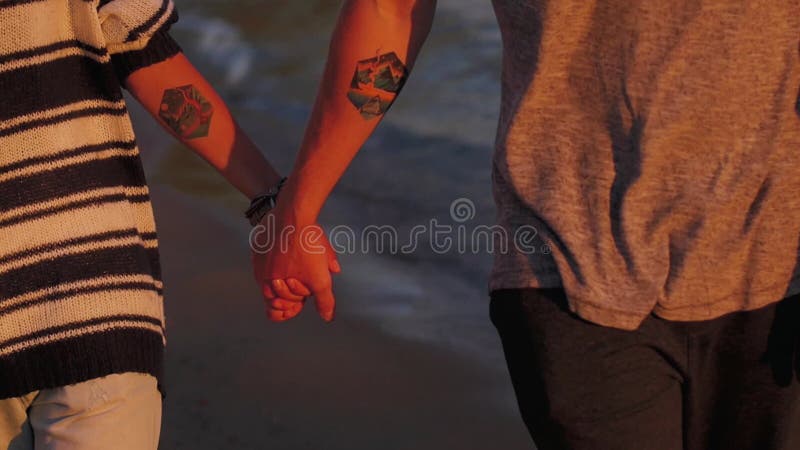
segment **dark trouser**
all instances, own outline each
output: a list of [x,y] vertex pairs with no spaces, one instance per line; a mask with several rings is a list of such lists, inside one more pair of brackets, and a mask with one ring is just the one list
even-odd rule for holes
[[499,332],[521,413],[538,449],[607,450],[739,450],[800,450],[800,380],[797,375],[800,328],[800,295],[753,311],[732,313],[714,320],[691,322],[672,322],[650,315],[636,331],[626,331],[592,324],[569,312],[563,289],[513,289],[492,292],[491,319]]

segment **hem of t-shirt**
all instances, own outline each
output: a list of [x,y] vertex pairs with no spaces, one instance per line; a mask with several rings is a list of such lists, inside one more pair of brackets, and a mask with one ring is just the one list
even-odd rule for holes
[[[599,325],[627,330],[637,329],[647,316],[648,312],[643,314],[627,311],[613,309],[583,300],[573,295],[567,294],[567,302],[571,311],[583,319]],[[559,272],[540,273],[535,275],[530,272],[520,271],[500,271],[493,272],[489,283],[488,290],[490,295],[495,291],[506,289],[531,289],[564,288]]]
[[[630,331],[636,330],[646,318],[652,314],[669,321],[699,321],[712,320],[731,313],[755,310],[780,301],[792,295],[800,294],[800,283],[794,284],[800,280],[800,275],[789,280],[789,289],[780,286],[786,286],[786,281],[751,293],[747,305],[743,307],[741,297],[746,293],[732,294],[721,300],[700,305],[696,305],[674,308],[665,308],[656,303],[650,312],[634,312],[610,308],[590,301],[583,300],[579,296],[567,293],[566,297],[570,310],[585,320],[603,326]],[[505,284],[499,285],[490,283],[490,293],[495,290],[508,289],[563,287],[562,284],[550,286],[535,279],[515,285]],[[777,289],[784,292],[777,295],[769,293]],[[759,295],[763,298],[751,298]]]
[[606,306],[583,300],[574,295],[567,294],[568,303],[571,311],[579,316],[583,319],[602,326],[619,329],[627,331],[633,331],[639,328],[642,323],[649,316],[649,312],[634,312],[623,310],[610,308]]
[[498,271],[491,274],[488,285],[488,292],[504,289],[544,288],[552,288],[563,287],[563,285],[560,274],[556,271],[548,273],[535,275],[530,272],[510,271]]
[[[581,299],[574,295],[567,293],[566,296],[569,309],[583,319],[598,325],[626,330],[634,330],[641,324],[649,313],[639,313],[609,308]],[[493,292],[507,289],[533,289],[564,288],[559,275],[556,277],[546,275],[536,279],[520,280],[516,283],[494,281],[490,281],[489,292],[490,296]]]
[[785,281],[750,293],[748,303],[742,307],[741,297],[745,293],[732,294],[716,301],[703,304],[670,308],[656,304],[652,313],[663,319],[671,321],[697,321],[712,320],[731,313],[743,311],[752,311],[780,301],[792,295],[800,294],[800,276],[795,276],[789,280],[787,290]]
[[166,396],[163,373],[164,353],[164,343],[163,334],[144,329],[128,328],[120,328],[82,335],[35,346],[4,356],[0,357],[0,399],[16,397],[40,390],[65,386],[117,373],[133,372],[150,374],[157,379],[157,386],[163,400]]

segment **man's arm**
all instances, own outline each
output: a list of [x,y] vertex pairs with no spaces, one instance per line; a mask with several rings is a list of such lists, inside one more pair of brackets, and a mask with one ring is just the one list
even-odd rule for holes
[[399,93],[430,30],[437,0],[347,0],[344,5],[331,41],[328,59],[315,104],[299,154],[285,190],[284,202],[291,205],[301,222],[314,222],[327,197],[357,152],[374,130]]
[[205,160],[219,172],[236,188],[250,199],[278,183],[280,177],[258,148],[236,123],[224,102],[205,79],[181,52],[169,59],[140,69],[130,74],[124,82],[127,89],[160,124],[175,137]]
[[[325,200],[357,152],[376,127],[399,93],[430,30],[437,0],[346,0],[331,41],[328,59],[317,97],[298,157],[274,212],[277,229],[312,230]],[[306,240],[291,236],[286,251],[275,250],[256,258],[256,273],[265,287],[265,296],[271,308],[268,313],[272,320],[285,320],[299,313],[299,308],[291,306],[291,302],[306,293],[288,288],[282,279],[293,278],[302,282],[316,298],[316,305],[321,316],[328,321],[333,319],[335,301],[331,287],[331,277],[320,254],[307,251]]]

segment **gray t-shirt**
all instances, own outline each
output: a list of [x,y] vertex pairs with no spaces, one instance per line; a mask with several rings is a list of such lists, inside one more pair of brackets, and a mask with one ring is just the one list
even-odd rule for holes
[[[506,253],[497,245],[489,289],[564,286],[572,310],[589,321],[622,329],[635,329],[651,312],[670,320],[708,320],[733,311],[759,308],[800,291],[800,0],[493,0],[504,41],[502,104],[492,175],[499,222],[511,240]],[[531,226],[539,233],[533,241],[514,239]]]

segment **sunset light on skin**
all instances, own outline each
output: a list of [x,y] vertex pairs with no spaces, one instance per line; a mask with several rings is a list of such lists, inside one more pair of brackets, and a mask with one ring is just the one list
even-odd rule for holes
[[203,96],[195,86],[187,85],[165,90],[159,112],[159,116],[169,128],[184,139],[190,139],[208,136],[210,121],[214,111],[213,105]]

